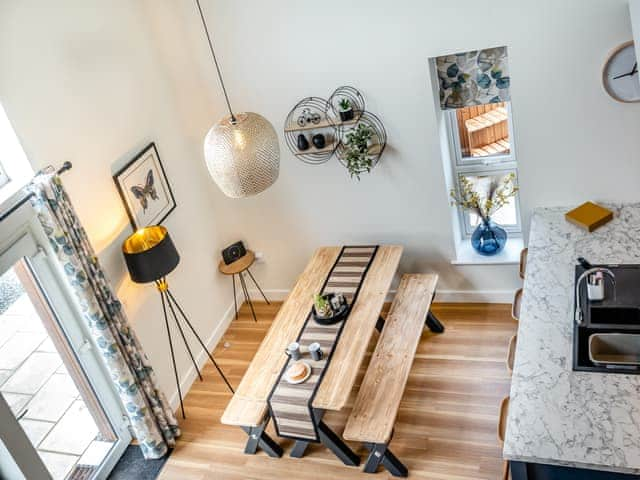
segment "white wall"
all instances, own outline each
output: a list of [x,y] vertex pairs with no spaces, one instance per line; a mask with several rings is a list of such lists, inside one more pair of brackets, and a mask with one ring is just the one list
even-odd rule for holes
[[[288,290],[316,246],[354,242],[400,243],[406,247],[400,271],[437,270],[441,275],[440,290],[508,292],[519,286],[515,266],[452,267],[453,248],[452,229],[426,59],[445,53],[499,45],[509,46],[514,115],[525,224],[533,206],[577,203],[586,200],[638,201],[640,105],[617,104],[605,95],[600,84],[601,67],[610,48],[632,37],[625,0],[521,1],[508,0],[443,2],[410,0],[353,2],[326,0],[322,2],[203,0],[235,109],[257,111],[271,120],[279,131],[290,107],[304,95],[329,95],[338,85],[351,84],[363,91],[369,108],[384,120],[391,142],[380,167],[357,183],[335,161],[316,167],[300,163],[282,143],[281,177],[275,186],[255,198],[228,201],[209,180],[202,158],[202,141],[208,128],[224,114],[222,99],[193,1],[66,1],[6,0],[0,4],[0,99],[35,167],[71,160],[75,167],[64,179],[90,236],[166,388],[173,392],[173,381],[157,296],[151,287],[133,286],[126,276],[119,246],[130,228],[110,176],[149,141],[156,140],[179,206],[166,222],[182,254],[182,263],[170,281],[205,338],[216,328],[231,301],[229,284],[216,274],[215,263],[220,248],[238,237],[265,253],[266,263],[253,271],[267,288],[276,291]],[[180,352],[181,371],[188,368],[187,356]]]
[[[145,14],[138,3],[125,0],[97,1],[65,0],[54,2],[23,0],[6,0],[0,4],[0,99],[35,169],[69,160],[74,166],[63,178],[78,213],[120,298],[168,394],[173,395],[175,386],[158,294],[152,286],[133,284],[128,278],[120,248],[122,241],[132,231],[111,176],[150,141],[155,141],[177,201],[177,208],[165,222],[181,254],[181,263],[169,279],[171,287],[205,340],[211,336],[232,301],[230,285],[216,271],[219,248],[236,237],[225,232],[235,231],[233,218],[226,213],[229,203],[211,184],[203,162],[200,147],[187,139],[173,92],[152,40]],[[177,344],[179,370],[185,374],[190,364],[184,348]]]
[[[305,165],[288,152],[281,137],[282,159],[279,183],[262,195],[233,203],[234,212],[243,220],[240,234],[254,248],[264,251],[267,262],[258,274],[268,289],[288,290],[315,246],[356,242],[394,242],[406,246],[401,271],[437,270],[441,275],[440,290],[510,292],[519,285],[515,266],[451,266],[454,250],[451,219],[444,181],[427,59],[442,54],[500,45],[509,46],[513,108],[520,173],[523,219],[527,226],[532,206],[573,204],[588,200],[637,201],[640,164],[636,159],[640,140],[640,105],[621,105],[608,98],[601,87],[601,68],[609,50],[632,37],[626,0],[520,1],[509,0],[448,2],[396,0],[302,2],[298,0],[262,1],[203,0],[203,4],[235,109],[256,111],[269,118],[280,132],[289,109],[304,95],[328,96],[338,85],[354,85],[364,93],[368,108],[380,116],[389,132],[389,147],[380,166],[360,182],[353,181],[335,160],[321,166]],[[181,63],[171,73],[182,107],[191,112],[190,139],[199,145],[213,119],[200,114],[212,97],[219,106],[220,94],[193,3],[186,1],[160,7],[149,1],[148,13],[167,64]]]

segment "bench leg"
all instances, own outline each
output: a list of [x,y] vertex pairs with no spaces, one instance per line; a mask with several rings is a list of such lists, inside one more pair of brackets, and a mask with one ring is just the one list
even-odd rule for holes
[[336,434],[323,422],[319,421],[317,425],[320,440],[322,444],[330,450],[347,466],[358,466],[360,463],[360,457],[353,452],[350,447],[343,442],[340,437]]
[[445,329],[443,325],[435,316],[430,310],[427,315],[425,323],[430,330],[435,333],[443,333]]
[[246,432],[249,437],[246,444],[244,452],[246,454],[256,454],[258,447],[265,451],[270,457],[278,458],[282,456],[283,452],[282,448],[271,438],[264,431],[268,422],[268,418],[260,427],[240,427]]
[[363,472],[368,473],[376,473],[379,466],[381,463],[393,476],[400,477],[408,477],[408,470],[404,464],[389,450],[387,444],[369,444],[365,446],[370,450]]

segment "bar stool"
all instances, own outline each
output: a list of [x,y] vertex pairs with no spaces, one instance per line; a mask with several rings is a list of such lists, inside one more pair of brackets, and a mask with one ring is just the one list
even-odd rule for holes
[[517,342],[517,334],[512,336],[509,342],[508,350],[507,354],[506,363],[507,368],[511,374],[512,373],[515,359],[515,354]]
[[519,321],[520,316],[521,300],[522,300],[523,288],[519,288],[515,293],[513,302],[512,303],[512,318],[517,321]]
[[[501,447],[504,445],[504,441],[505,437],[508,414],[509,403],[510,397],[508,396],[502,399],[500,407],[498,427],[497,429],[498,437]],[[509,463],[506,459],[503,462],[503,473],[502,480],[509,480]]]
[[519,275],[521,279],[525,279],[526,265],[528,252],[528,248],[524,248],[521,252],[520,256],[519,271]]
[[269,301],[250,271],[250,268],[253,264],[255,260],[255,253],[249,249],[246,254],[229,264],[225,264],[221,259],[218,268],[221,274],[232,276],[235,313],[236,321],[238,318],[238,309],[236,295],[236,290],[235,275],[238,275],[241,287],[244,295],[245,300],[249,305],[254,319],[257,323],[257,319],[253,304],[251,301],[245,278],[243,275],[246,272],[254,283],[267,304],[270,305]]

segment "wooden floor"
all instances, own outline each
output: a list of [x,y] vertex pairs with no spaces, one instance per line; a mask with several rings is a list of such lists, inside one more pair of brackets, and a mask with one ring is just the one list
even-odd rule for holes
[[[509,339],[515,333],[517,324],[510,318],[510,305],[462,304],[434,304],[433,311],[446,327],[445,334],[436,335],[424,330],[401,406],[390,448],[408,466],[410,479],[500,479],[502,461],[496,433],[500,400],[509,393],[510,379],[505,364]],[[287,456],[293,442],[278,438],[286,453],[281,459],[270,458],[260,451],[257,455],[243,455],[246,436],[239,428],[222,425],[219,420],[230,396],[210,363],[204,370],[204,382],[196,381],[184,401],[188,419],[181,421],[182,436],[160,475],[162,480],[227,479],[393,479],[385,470],[373,475],[363,474],[359,467],[347,467],[322,446],[312,445],[304,459],[295,459]],[[257,303],[258,323],[254,322],[246,305],[226,333],[225,340],[231,344],[227,349],[220,345],[214,354],[233,385],[237,385],[280,305]],[[349,411],[328,413],[324,420],[337,432],[341,434]],[[350,444],[364,460],[366,451],[360,445]],[[374,333],[367,364],[377,337]],[[268,433],[277,439],[270,424]],[[350,406],[355,399],[355,389],[350,400]]]

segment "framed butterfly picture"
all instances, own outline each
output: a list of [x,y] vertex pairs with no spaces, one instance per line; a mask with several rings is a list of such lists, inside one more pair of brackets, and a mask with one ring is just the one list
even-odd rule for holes
[[176,207],[176,203],[155,145],[151,143],[112,177],[117,187],[134,230],[151,225],[161,224],[164,220]]

